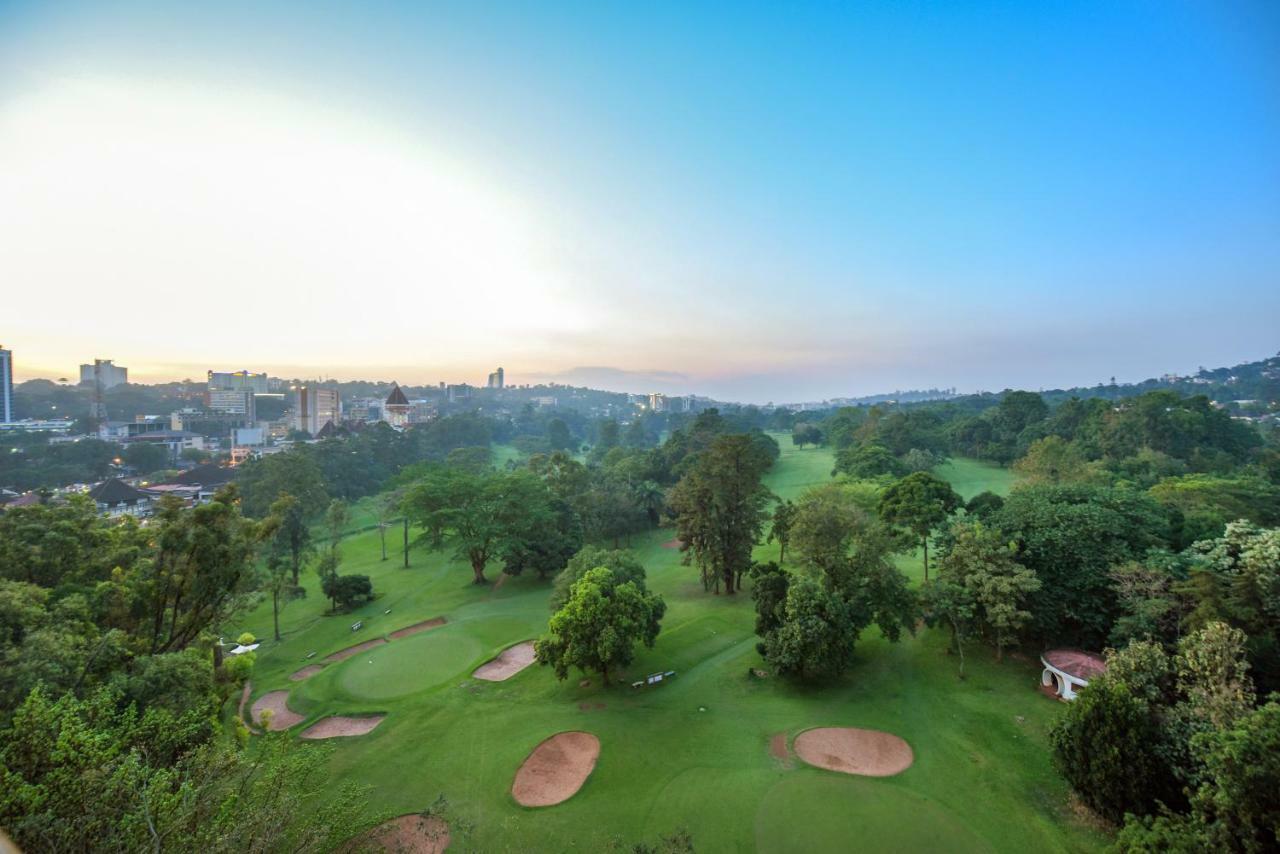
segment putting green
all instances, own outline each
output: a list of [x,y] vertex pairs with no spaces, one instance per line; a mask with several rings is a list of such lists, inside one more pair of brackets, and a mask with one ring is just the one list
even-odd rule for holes
[[402,697],[438,686],[454,678],[465,678],[472,663],[483,655],[483,647],[468,634],[443,628],[399,640],[354,657],[343,663],[339,683],[342,690],[352,697],[378,700]]
[[765,794],[756,811],[755,844],[758,851],[918,851],[985,852],[994,850],[969,830],[958,815],[936,801],[880,781],[832,778],[812,769],[801,769],[778,780]]

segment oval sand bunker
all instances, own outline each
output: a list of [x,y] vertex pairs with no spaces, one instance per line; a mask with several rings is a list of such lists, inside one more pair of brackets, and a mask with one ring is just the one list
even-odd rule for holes
[[892,734],[879,731],[854,728],[814,728],[801,733],[794,739],[793,748],[796,755],[810,765],[843,773],[878,777],[895,775],[910,767],[914,759],[912,750],[906,741]]
[[384,720],[385,714],[360,717],[333,716],[322,719],[301,733],[299,738],[308,739],[324,739],[338,737],[348,737],[364,735],[376,728]]
[[479,667],[473,674],[475,678],[488,681],[503,681],[510,678],[531,665],[535,658],[534,641],[526,641],[504,650],[495,658]]
[[525,806],[548,806],[560,803],[572,797],[581,787],[593,770],[600,751],[600,744],[597,737],[587,732],[569,731],[552,736],[538,745],[521,766],[512,785],[512,794],[517,802]]
[[293,712],[287,708],[287,699],[289,692],[285,690],[276,690],[268,693],[259,698],[251,707],[251,715],[253,722],[259,725],[263,725],[263,713],[267,711],[271,712],[270,723],[268,729],[272,731],[286,730],[302,721],[304,716]]

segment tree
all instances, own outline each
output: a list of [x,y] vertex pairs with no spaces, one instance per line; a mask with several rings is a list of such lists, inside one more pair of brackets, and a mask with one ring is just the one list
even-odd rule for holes
[[775,506],[767,542],[771,543],[776,539],[780,546],[779,557],[779,563],[785,563],[786,551],[797,512],[796,505],[789,500],[782,500]]
[[1021,608],[1027,597],[1042,586],[1034,573],[1016,561],[1016,544],[1010,542],[999,532],[976,521],[954,525],[952,546],[941,562],[940,575],[964,587],[970,593],[979,625],[995,638],[998,661],[1002,660],[1003,650],[1011,635],[1016,634],[1031,619],[1031,612]]
[[324,522],[329,535],[330,545],[330,553],[336,556],[338,553],[338,549],[346,527],[350,521],[350,511],[348,505],[340,499],[333,499],[326,510]]
[[1167,545],[1168,517],[1150,497],[1136,490],[1077,485],[1019,487],[1009,496],[1002,508],[988,515],[986,522],[1018,543],[1018,562],[1035,572],[1043,586],[1029,598],[1028,608],[1033,614],[1031,631],[1041,642],[1099,648],[1109,635],[1119,607],[1109,571],[1115,566],[1144,557],[1151,548]]
[[546,433],[548,444],[552,451],[563,450],[571,450],[575,444],[573,437],[566,423],[561,418],[554,418],[547,422]]
[[293,585],[298,587],[301,565],[313,549],[311,531],[304,514],[302,504],[289,493],[282,493],[270,507],[270,516],[274,521],[274,532],[271,543],[271,554],[282,560],[287,556],[288,564],[291,571]]
[[842,484],[830,483],[813,487],[805,491],[794,504],[788,529],[789,540],[803,563],[829,573],[847,557],[856,536],[874,521],[859,503],[854,493]]
[[373,590],[370,578],[366,575],[339,575],[335,573],[325,575],[322,579],[322,591],[334,604],[348,610],[358,604],[372,600],[373,596]]
[[991,514],[999,510],[1004,504],[1004,497],[987,490],[976,495],[965,504],[965,510],[967,515],[985,520]]
[[1200,850],[1236,850],[1254,852],[1273,850],[1280,844],[1280,701],[1273,701],[1241,717],[1231,726],[1199,739],[1196,745],[1205,751],[1205,781],[1192,798],[1193,815],[1204,828],[1209,844]]
[[20,846],[32,851],[190,851],[261,854],[273,851],[336,850],[369,827],[367,788],[347,784],[335,791],[327,773],[333,749],[322,746],[300,751],[286,733],[265,733],[252,751],[237,748],[230,739],[209,739],[210,707],[178,715],[155,708],[142,712],[106,688],[80,700],[69,693],[55,700],[39,689],[31,693],[0,737],[0,823]]
[[849,606],[842,597],[811,579],[802,577],[792,581],[787,588],[781,621],[763,637],[764,657],[779,673],[792,675],[804,680],[813,680],[834,677],[844,672],[852,661],[854,645],[860,633]]
[[435,532],[452,541],[460,558],[467,560],[473,571],[475,585],[488,583],[483,573],[489,561],[511,545],[513,538],[527,533],[529,521],[547,509],[548,489],[534,474],[524,470],[475,474],[455,469],[433,470],[406,490],[403,506],[406,515],[422,525],[427,539]]
[[571,587],[568,601],[550,620],[548,633],[535,643],[535,654],[539,663],[552,666],[559,680],[565,679],[571,667],[599,672],[605,685],[609,685],[609,673],[629,664],[633,657],[635,644],[639,641],[652,648],[660,628],[660,621],[665,612],[665,604],[660,596],[644,591],[633,582],[615,583],[613,572],[602,567],[589,571]]
[[821,444],[823,440],[823,435],[821,430],[817,425],[807,422],[801,422],[794,425],[792,432],[792,440],[794,445],[798,448],[803,449],[804,445],[808,444],[817,445]]
[[268,515],[270,506],[284,492],[295,497],[305,518],[311,519],[323,511],[329,500],[320,468],[311,457],[297,450],[292,450],[284,453],[273,454],[249,461],[237,468],[237,484],[241,491],[243,512],[254,519]]
[[170,457],[168,452],[163,446],[147,443],[135,443],[127,446],[122,455],[124,462],[140,474],[148,474],[164,468],[170,463]]
[[945,623],[951,632],[952,648],[959,654],[959,665],[958,676],[962,681],[965,677],[964,644],[974,627],[977,610],[974,593],[943,570],[931,581],[923,585],[922,596],[926,623],[931,626]]
[[1056,484],[1085,480],[1089,474],[1088,461],[1076,445],[1057,436],[1047,436],[1032,443],[1024,456],[1014,463],[1013,468],[1027,483],[1040,484]]
[[238,511],[238,492],[233,484],[218,492],[212,501],[185,511],[176,501],[164,501],[153,522],[157,546],[154,559],[141,565],[142,573],[134,580],[122,579],[139,598],[137,612],[148,614],[151,653],[157,653],[186,648],[212,626],[223,624],[244,602],[255,586],[253,563],[258,544],[270,531],[242,517]]
[[670,503],[677,519],[677,536],[683,543],[686,563],[693,557],[700,568],[705,589],[713,587],[718,594],[722,580],[727,593],[736,592],[737,579],[750,568],[752,548],[760,541],[770,493],[760,480],[771,462],[747,434],[716,436],[705,451],[699,453],[693,465],[671,492]]
[[1255,696],[1253,683],[1247,672],[1248,666],[1245,654],[1246,635],[1222,622],[1215,622],[1183,639],[1179,646],[1177,661],[1178,689],[1185,696],[1187,706],[1192,715],[1215,729],[1225,729],[1246,714],[1254,706]]
[[882,496],[879,507],[880,516],[886,521],[907,528],[919,538],[923,549],[924,579],[928,581],[928,537],[930,532],[961,506],[962,500],[946,481],[926,472],[916,472],[903,478],[888,488]]
[[633,581],[642,592],[646,590],[646,571],[633,552],[625,550],[611,550],[593,545],[586,545],[571,558],[563,570],[556,576],[549,604],[553,612],[561,609],[568,600],[571,587],[588,572],[594,569],[604,567],[612,572],[615,585]]
[[856,479],[868,479],[884,476],[900,477],[906,473],[906,468],[890,450],[877,443],[864,443],[846,447],[838,451],[833,474],[844,474]]
[[[790,581],[788,573],[773,562],[753,564],[749,574],[753,581],[752,595],[756,608],[757,616],[755,626],[755,634],[763,639],[781,625],[785,617],[785,607]],[[764,646],[762,642],[757,648],[764,655]]]
[[1093,678],[1049,733],[1057,766],[1083,800],[1096,812],[1113,822],[1121,822],[1127,812],[1146,814],[1156,809],[1160,803],[1175,803],[1177,796],[1174,772],[1156,747],[1164,741],[1164,730],[1150,703],[1138,696],[1123,682],[1105,675]]

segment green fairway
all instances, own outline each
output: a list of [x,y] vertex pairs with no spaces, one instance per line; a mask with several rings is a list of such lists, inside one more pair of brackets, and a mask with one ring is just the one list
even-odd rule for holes
[[[264,640],[253,679],[253,695],[291,688],[290,705],[310,722],[331,714],[386,713],[387,719],[369,735],[334,742],[333,779],[370,784],[374,808],[393,815],[422,809],[443,793],[473,830],[455,842],[455,850],[597,851],[614,838],[630,844],[687,827],[698,851],[1095,851],[1107,841],[1073,817],[1066,785],[1051,766],[1045,732],[1063,708],[1038,693],[1039,667],[1020,657],[997,666],[985,648],[971,648],[968,680],[958,681],[943,633],[929,631],[890,645],[874,629],[863,633],[852,672],[834,684],[811,688],[748,673],[764,665],[756,652],[750,595],[716,596],[703,592],[695,570],[680,564],[680,552],[663,546],[674,534],[659,529],[632,543],[669,608],[655,649],[642,650],[625,681],[661,670],[677,670],[675,679],[656,687],[580,685],[581,674],[559,683],[548,669],[534,666],[501,683],[471,679],[474,668],[511,645],[545,630],[550,583],[523,576],[477,589],[466,566],[443,554],[414,549],[411,569],[402,569],[397,550],[382,563],[375,530],[344,541],[342,572],[371,574],[379,598],[356,613],[326,618],[314,575],[303,577],[310,595],[282,612],[283,642],[272,642],[270,605],[260,607],[227,631],[251,630]],[[769,739],[818,726],[854,726],[885,730],[908,740],[916,764],[897,777],[849,777],[771,756]],[[515,771],[536,744],[558,731],[591,731],[602,742],[598,765],[581,790],[564,804],[544,808],[521,808],[509,793]],[[787,436],[778,436],[784,451],[767,484],[786,498],[829,478],[833,455],[826,449],[794,450]],[[289,674],[338,650],[441,615],[448,624],[364,651],[303,682],[290,682]],[[998,483],[1000,470],[958,459],[939,470],[967,495]],[[776,544],[759,552],[776,556]]]
[[1017,477],[1011,470],[989,462],[967,458],[953,458],[933,470],[936,475],[950,482],[955,490],[967,501],[982,492],[989,491],[1002,496],[1007,496]]

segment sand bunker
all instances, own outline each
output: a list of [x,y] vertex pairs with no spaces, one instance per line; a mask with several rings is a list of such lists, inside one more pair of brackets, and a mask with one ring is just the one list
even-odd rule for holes
[[414,624],[397,630],[390,633],[390,639],[399,639],[442,626],[447,621],[442,617],[437,617]]
[[337,737],[348,737],[364,735],[376,728],[384,720],[385,714],[359,717],[332,716],[319,721],[301,733],[300,737],[306,739],[325,739]]
[[441,854],[448,848],[450,841],[448,824],[438,817],[413,813],[390,820],[371,831],[368,838],[383,851],[398,854]]
[[535,661],[534,641],[526,641],[502,651],[499,656],[478,668],[473,674],[475,678],[490,681],[503,681],[510,678],[519,672],[528,667]]
[[910,747],[903,739],[885,732],[854,728],[815,728],[802,733],[795,738],[793,744],[795,753],[808,764],[843,773],[878,777],[895,775],[910,767],[914,758]]
[[287,729],[301,722],[305,717],[288,709],[286,703],[289,692],[284,690],[280,690],[267,693],[258,699],[253,705],[251,711],[253,722],[259,725],[264,725],[263,712],[271,711],[271,719],[267,728],[271,731],[279,731]]
[[327,656],[324,660],[327,662],[336,662],[344,660],[374,647],[387,643],[386,638],[377,638],[341,650]]
[[296,682],[305,680],[315,675],[323,670],[323,666],[318,664],[312,664],[299,669],[289,676],[289,679]]
[[677,538],[662,543],[662,548],[671,549],[679,549],[683,547],[683,541]]
[[578,731],[570,731],[557,734],[539,744],[519,768],[512,786],[512,795],[523,806],[548,806],[560,803],[572,797],[581,787],[594,768],[600,749],[599,738],[589,733]]

